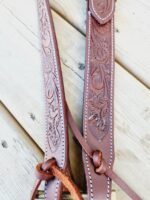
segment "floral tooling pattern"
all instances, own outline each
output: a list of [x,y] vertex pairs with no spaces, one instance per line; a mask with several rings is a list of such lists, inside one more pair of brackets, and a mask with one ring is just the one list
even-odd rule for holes
[[38,4],[39,8],[40,23],[41,31],[42,47],[44,72],[45,91],[46,97],[46,102],[47,110],[46,108],[47,113],[46,114],[47,132],[48,140],[51,151],[54,152],[56,151],[60,143],[61,139],[61,120],[59,104],[59,94],[58,81],[57,81],[54,57],[54,53],[52,47],[51,35],[50,30],[51,28],[49,24],[48,17],[45,7],[45,3],[43,0],[39,0]]
[[91,42],[90,46],[92,46],[92,48],[90,48],[90,68],[89,81],[89,85],[88,106],[89,104],[88,112],[89,122],[90,120],[89,126],[88,124],[90,130],[100,142],[107,133],[108,133],[109,127],[109,120],[110,100],[110,96],[111,64],[111,42],[110,33],[111,29],[110,23],[108,23],[104,25],[99,25],[97,21],[92,19],[91,21],[92,25],[91,35],[90,38]]

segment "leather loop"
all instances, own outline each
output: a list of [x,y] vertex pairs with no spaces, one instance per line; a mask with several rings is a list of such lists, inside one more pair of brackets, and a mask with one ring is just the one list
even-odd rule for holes
[[36,172],[37,180],[35,184],[35,186],[32,192],[31,199],[31,200],[35,200],[37,193],[39,187],[42,181],[48,181],[55,177],[60,180],[65,187],[70,193],[72,197],[76,200],[83,200],[83,199],[78,188],[77,187],[73,182],[70,177],[66,175],[64,171],[58,167],[55,159],[53,158],[52,158],[43,163],[38,164],[36,167]]
[[98,150],[97,150],[95,151],[94,151],[92,159],[93,159],[93,163],[96,168],[98,168],[101,164],[103,157],[102,152]]
[[36,167],[36,175],[37,179],[42,180],[48,181],[49,180],[53,178],[53,173],[52,175],[51,171],[43,171],[42,167],[43,163],[39,163]]
[[99,174],[100,175],[104,175],[112,180],[127,194],[131,197],[132,200],[142,200],[125,182],[110,168],[109,167],[105,161],[103,157],[103,155],[101,151],[99,150],[95,150],[91,157],[91,149],[89,145],[82,137],[82,135],[79,130],[72,116],[70,111],[69,110],[68,106],[67,105],[68,113],[68,120],[70,124],[70,126],[72,130],[74,135],[78,140],[80,144],[83,148],[86,153],[92,160],[92,162],[95,168],[95,173]]
[[119,186],[134,200],[141,200],[141,198],[132,190],[131,189],[120,177],[111,170],[104,160],[102,154],[102,152],[98,150],[96,150],[95,152],[94,150],[93,157],[93,164],[95,168],[95,172],[100,175],[104,174],[104,175],[109,177],[110,178]]
[[93,17],[101,24],[105,24],[110,20],[113,18],[115,9],[115,0],[89,0],[89,9],[91,12]]
[[98,150],[96,150],[93,154],[93,163],[95,168],[95,172],[100,175],[105,173],[107,171],[107,167],[102,155],[102,152]]
[[[84,138],[78,129],[76,124],[69,110],[68,111],[68,120],[75,135],[85,152],[84,159],[85,170],[87,178],[88,193],[89,193],[92,199],[104,199],[107,195],[110,200],[111,179],[117,183],[133,200],[141,200],[139,196],[119,177],[112,171],[113,161],[114,158],[113,153],[113,79],[114,63],[113,40],[114,29],[113,24],[113,18],[115,6],[115,0],[89,0],[87,27],[87,51],[85,84],[86,86],[85,92],[84,113],[84,129],[83,130]],[[82,200],[82,197],[78,189],[71,179],[65,173],[68,162],[68,150],[67,115],[65,103],[65,96],[62,77],[60,60],[54,26],[51,12],[48,0],[37,0],[38,5],[41,39],[43,53],[44,79],[46,95],[46,107],[48,115],[47,114],[46,120],[48,133],[47,142],[47,149],[45,157],[46,158],[55,156],[59,164],[62,162],[61,166],[63,170],[58,167],[55,159],[51,159],[37,165],[36,170],[37,181],[33,190],[31,199],[34,200],[36,197],[37,191],[40,185],[43,180],[48,182],[48,186],[46,188],[47,200],[53,199],[60,200],[62,190],[60,182],[68,189],[74,199],[78,200]],[[49,181],[55,177],[60,181]],[[103,151],[96,150],[92,155],[93,149],[100,149]],[[93,164],[94,164],[96,174],[94,173]],[[54,189],[57,185],[57,191],[54,191]],[[98,176],[97,174],[101,175],[104,174],[104,176]],[[105,160],[103,159],[102,152],[104,156]]]
[[105,161],[103,160],[102,159],[101,164],[98,168],[96,168],[95,172],[100,175],[105,174],[107,170],[107,166]]

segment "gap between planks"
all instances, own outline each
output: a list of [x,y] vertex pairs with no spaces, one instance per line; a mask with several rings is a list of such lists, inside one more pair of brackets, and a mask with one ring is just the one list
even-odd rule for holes
[[[79,32],[85,37],[86,35],[85,30],[80,28],[76,24],[72,22],[59,11],[59,9],[57,9],[54,5],[54,3],[51,3],[51,7],[53,12],[52,14],[54,13],[64,20],[66,22],[75,29]],[[130,74],[138,81],[142,84],[148,89],[150,89],[150,86],[134,72],[128,68],[128,66],[123,62],[116,56],[115,55],[116,59],[115,57],[115,62],[118,64],[123,68]],[[28,29],[36,38],[39,38],[38,35],[37,35],[30,29],[25,25],[27,24],[25,24],[13,14],[12,14],[10,9],[7,6],[3,5],[2,6],[9,11],[12,15],[14,17]],[[35,47],[31,42],[31,45],[37,49],[37,47]],[[4,1],[2,0],[0,3],[0,4]],[[116,29],[115,32],[118,32]],[[55,24],[55,21],[54,22]]]
[[[68,8],[70,3],[67,2],[67,0],[60,0],[62,1],[54,0],[56,1],[51,1],[51,6],[54,11],[70,24],[83,35],[85,36],[86,35],[85,20],[85,9],[86,11],[85,1],[81,2],[78,0],[74,3],[74,7],[72,8],[72,12],[71,14],[71,11],[66,9]],[[124,0],[122,1],[124,2],[117,2],[116,5],[116,15],[117,22],[115,28],[116,36],[118,36],[119,32],[118,26],[122,28],[123,25],[119,25],[122,21],[120,20],[126,20],[127,24],[129,24],[127,15],[119,10],[124,9],[125,5],[126,4],[130,6],[129,15],[129,16],[133,18],[133,21],[129,27],[129,29],[132,24],[132,23],[136,24],[133,30],[136,35],[137,28],[138,30],[137,23],[134,23],[134,16],[135,15],[131,16],[131,12],[137,13],[137,19],[139,18],[139,7],[140,7],[144,10],[145,8],[145,13],[147,13],[146,6],[142,5],[142,2],[138,2],[138,4],[133,11],[132,3],[128,4],[129,3]],[[135,62],[136,56],[135,57],[135,59],[131,60],[131,58],[129,59],[134,62],[134,64],[132,67],[132,63],[128,64],[128,59],[125,60],[124,57],[126,57],[126,55],[124,55],[125,49],[122,49],[123,55],[125,56],[122,56],[117,47],[116,60],[117,63],[119,64],[132,75],[146,87],[147,87],[149,90],[150,86],[147,76],[144,80],[144,75],[140,75],[137,71],[137,67],[135,67]],[[79,18],[75,13],[78,12],[83,18],[84,19],[79,19]],[[148,67],[147,61],[145,65],[144,63],[143,65]],[[118,44],[121,41],[120,40],[117,39]],[[140,14],[140,19],[143,20],[143,19]],[[135,55],[136,55],[136,48],[135,50]],[[145,54],[141,53],[141,56]],[[146,57],[145,56],[142,58],[144,59]],[[136,7],[138,11],[136,12]],[[133,53],[132,51],[128,53]],[[148,59],[147,56],[145,60]],[[84,14],[81,14],[82,11]],[[128,57],[128,55],[130,56],[131,55],[127,54]],[[145,66],[144,69],[142,70],[145,70]],[[73,14],[74,12],[74,17],[73,15]],[[120,14],[120,13],[122,13],[124,14]],[[127,31],[126,28],[125,31]],[[123,45],[121,44],[119,44],[119,45]]]
[[[135,73],[128,68],[128,66],[117,57],[115,55],[115,62],[118,64],[127,71],[130,75],[134,76],[135,79],[142,84],[148,89],[150,89],[150,86],[142,79],[138,76],[139,75]],[[86,35],[85,31],[81,29],[73,23],[70,21],[61,13],[54,7],[52,5],[52,11],[60,17],[69,24],[73,27],[85,37],[86,37]],[[115,32],[117,33],[117,31],[115,28]],[[82,79],[81,76],[80,78]]]
[[[16,132],[18,132],[18,133],[21,137],[23,139],[22,142],[24,141],[24,138],[26,138],[26,141],[31,141],[29,142],[33,144],[31,147],[35,146],[34,147],[38,153],[36,156],[38,157],[35,159],[41,159],[41,156],[44,156],[42,151],[41,150],[35,143],[32,139],[26,132],[24,129],[13,115],[4,104],[0,101],[0,104],[1,116],[3,112],[3,114],[7,120],[7,123],[10,119],[11,121],[11,125],[17,127],[18,127]],[[3,148],[6,149],[10,147],[10,141],[6,141],[8,140],[3,136],[4,137],[0,137],[1,141],[0,141]],[[44,199],[44,191],[39,189],[36,200],[37,199],[41,200]],[[63,194],[63,200],[73,200],[69,194]],[[116,200],[116,194],[115,190],[112,190],[112,200]],[[31,171],[27,171],[29,172],[27,173],[32,173],[32,180],[34,176],[32,172],[34,170],[30,169],[27,169]],[[87,196],[88,195],[84,194],[82,195],[84,200],[87,200]],[[25,163],[20,162],[21,166],[25,168]],[[32,188],[30,189],[32,190],[33,185],[31,184],[32,185],[27,185]],[[6,160],[2,162],[5,165]],[[30,192],[28,189],[27,191],[28,195]],[[43,189],[44,185],[41,185],[43,186],[39,188],[41,188]],[[13,178],[14,175],[12,175],[10,176]],[[3,185],[1,185],[1,188],[3,188]],[[34,156],[33,152],[31,155]],[[21,170],[21,168],[17,169],[20,170]],[[3,171],[2,169],[2,173],[3,175]],[[10,136],[13,137],[13,135]],[[16,170],[14,169],[13,169],[14,171]],[[20,172],[23,173],[23,171]],[[28,175],[25,176],[29,176],[29,174]],[[24,146],[25,147],[26,149],[26,146]],[[33,162],[32,164],[34,165]],[[23,144],[25,145],[25,143]],[[22,189],[24,189],[23,187]],[[17,155],[16,156],[17,158]],[[18,160],[19,162],[19,159]],[[19,188],[19,185],[18,186]]]
[[34,142],[34,144],[43,155],[44,158],[44,152],[41,147],[37,144],[33,138],[32,136],[31,138],[31,136],[27,131],[17,119],[9,109],[1,99],[0,100],[0,106],[4,106],[3,107],[6,111],[6,112],[10,113],[9,114],[18,125],[26,135],[31,141],[33,144]]

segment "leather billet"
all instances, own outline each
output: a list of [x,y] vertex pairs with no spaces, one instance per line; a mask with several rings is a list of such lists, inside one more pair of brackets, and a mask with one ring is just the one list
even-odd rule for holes
[[66,103],[62,75],[59,53],[53,21],[50,6],[48,0],[37,0],[39,24],[40,29],[44,83],[45,90],[46,120],[46,145],[44,162],[37,165],[36,168],[36,174],[37,180],[31,196],[31,200],[35,199],[39,187],[42,181],[46,181],[45,188],[45,200],[61,200],[63,189],[71,193],[72,197],[76,200],[83,200],[79,190],[70,177],[68,155],[69,150],[68,131],[68,125],[71,128],[74,135],[83,149],[83,160],[87,184],[87,188],[88,200],[111,200],[111,190],[112,180],[125,192],[134,200],[142,200],[113,170],[114,156],[114,20],[115,0],[88,0],[87,11],[86,57],[83,115],[83,133],[80,132]]
[[[108,164],[111,169],[113,167],[114,157],[114,139],[113,114],[114,73],[114,22],[113,24],[114,16],[114,0],[89,0],[89,3],[87,11],[87,24],[86,47],[86,65],[84,94],[83,129],[84,137],[86,141],[94,151],[95,149],[103,151],[103,156],[105,160]],[[87,183],[88,199],[93,200],[97,200],[102,199],[109,200],[111,197],[111,178],[104,176],[100,176],[96,174],[94,169],[93,164],[87,155],[83,151],[83,157],[86,177]]]

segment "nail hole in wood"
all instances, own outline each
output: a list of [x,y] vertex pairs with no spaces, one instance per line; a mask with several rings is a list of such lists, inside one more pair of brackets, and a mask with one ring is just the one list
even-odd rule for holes
[[85,69],[85,65],[82,63],[77,64],[79,65],[79,69],[81,70],[84,70]]
[[3,148],[8,148],[8,145],[6,141],[4,139],[3,141],[2,139],[1,144]]
[[119,29],[116,29],[116,33],[119,33],[120,32]]
[[30,117],[34,122],[35,119],[35,115],[33,113],[29,113]]

